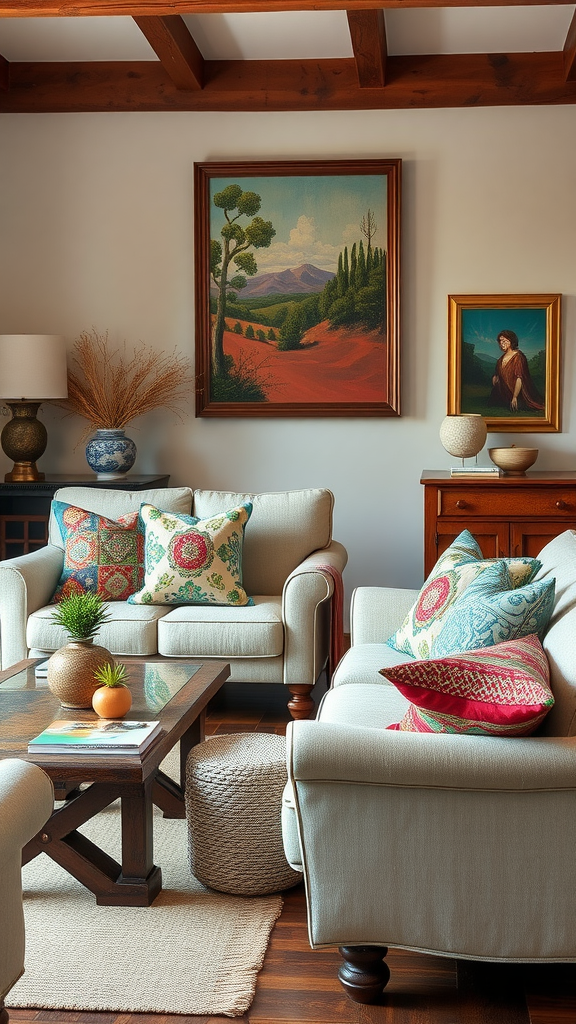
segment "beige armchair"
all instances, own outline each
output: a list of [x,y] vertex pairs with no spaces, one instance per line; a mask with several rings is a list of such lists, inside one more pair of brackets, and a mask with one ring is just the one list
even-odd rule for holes
[[[346,566],[347,556],[344,547],[332,539],[333,494],[326,488],[257,494],[201,490],[193,491],[186,487],[134,492],[91,488],[62,488],[54,498],[115,519],[148,501],[169,512],[181,512],[204,518],[250,500],[254,509],[246,528],[243,561],[245,589],[253,599],[253,606],[235,608],[204,605],[134,605],[123,602],[109,602],[111,618],[99,633],[99,641],[115,655],[220,660],[231,663],[230,682],[279,683],[286,685],[291,695],[289,706],[294,717],[307,717],[314,705],[309,693],[324,671],[329,653],[332,599],[335,592],[335,580]],[[3,669],[23,658],[50,654],[67,641],[63,630],[53,624],[51,601],[63,564],[62,543],[56,522],[51,519],[48,546],[23,556],[0,563],[0,622]]]
[[389,946],[472,960],[515,962],[576,962],[576,633],[576,532],[568,531],[543,548],[538,579],[556,578],[555,608],[543,645],[548,658],[555,704],[536,735],[524,738],[387,731],[386,726],[401,719],[409,703],[377,670],[406,659],[383,643],[401,623],[417,593],[373,588],[356,590],[352,604],[352,646],[342,661],[315,721],[290,723],[287,733],[288,782],[283,807],[284,844],[289,863],[305,875],[310,939],[313,948],[339,946],[344,959],[339,978],[350,996],[361,1003],[378,999],[390,975],[383,958]]
[[0,1003],[0,1024],[7,1024],[8,1013],[4,1005],[4,998],[24,971],[25,936],[22,898],[21,861],[22,847],[41,829],[53,810],[53,790],[51,781],[39,767],[17,759],[0,760]]

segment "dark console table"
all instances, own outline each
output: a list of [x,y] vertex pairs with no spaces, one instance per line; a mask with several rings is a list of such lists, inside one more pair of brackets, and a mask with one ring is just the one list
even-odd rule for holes
[[28,482],[0,482],[0,559],[15,557],[44,546],[47,542],[50,506],[53,495],[59,488],[79,486],[123,490],[142,490],[167,486],[169,481],[169,475],[143,475],[129,474],[124,478],[109,480],[98,480],[94,474],[71,474],[67,475],[46,475],[45,480]]

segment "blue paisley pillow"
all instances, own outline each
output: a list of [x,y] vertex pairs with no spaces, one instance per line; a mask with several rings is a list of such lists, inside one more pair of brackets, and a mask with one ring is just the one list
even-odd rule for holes
[[[468,530],[464,530],[442,554],[426,580],[414,605],[395,634],[387,641],[387,645],[400,652],[419,659],[426,659],[432,656],[434,642],[444,627],[446,619],[454,604],[477,577],[495,564],[495,559],[484,559],[480,547]],[[508,590],[530,582],[536,574],[541,564],[537,559],[519,557],[499,560],[498,564],[506,567],[508,575],[502,588]]]
[[149,504],[141,505],[140,516],[145,534],[144,549],[144,585],[140,591],[130,596],[128,602],[135,604],[203,604],[241,606],[253,604],[243,588],[242,567],[244,530],[252,511],[252,504],[247,502],[225,512],[215,514],[203,520],[187,515],[164,512]]
[[519,639],[536,633],[542,643],[553,610],[555,591],[555,579],[536,581],[510,590],[508,571],[505,562],[496,562],[477,577],[454,603],[446,618],[442,629],[434,641],[432,647],[432,657],[437,658],[476,649],[490,647],[497,643]]

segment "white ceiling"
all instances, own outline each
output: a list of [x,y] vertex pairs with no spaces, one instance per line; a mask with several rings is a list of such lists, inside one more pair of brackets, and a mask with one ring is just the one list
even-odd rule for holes
[[[571,5],[472,8],[390,9],[385,11],[388,51],[391,55],[435,53],[494,53],[562,50],[575,7]],[[345,11],[324,11],[201,15],[187,15],[183,17],[206,59],[311,59],[353,57]],[[72,61],[157,60],[155,53],[130,17],[0,19],[0,53],[9,61]]]

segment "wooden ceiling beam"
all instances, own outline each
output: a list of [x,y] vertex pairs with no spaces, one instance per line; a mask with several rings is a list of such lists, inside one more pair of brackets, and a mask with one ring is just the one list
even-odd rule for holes
[[564,65],[564,72],[566,81],[576,81],[576,12],[575,12],[570,24],[563,51]]
[[356,63],[359,86],[363,88],[374,88],[383,87],[385,83],[387,51],[386,31],[383,10],[362,10],[360,11],[347,11],[347,15],[354,56]]
[[[0,18],[104,16],[160,17],[199,13],[235,13],[289,11],[355,10],[397,8],[484,7],[518,6],[518,0],[0,0]],[[574,0],[523,0],[521,6],[571,5]]]
[[185,23],[178,14],[164,17],[134,17],[135,22],[153,49],[177,88],[183,90],[196,90],[202,88],[204,76],[204,59]]
[[0,54],[0,91],[5,92],[9,90],[10,86],[10,65],[4,56]]
[[205,61],[204,89],[186,92],[177,89],[159,62],[12,63],[10,67],[10,90],[0,94],[0,112],[173,111],[272,111],[394,109],[576,103],[576,82],[565,82],[562,51],[495,55],[466,54],[388,57],[386,87],[380,90],[359,87],[355,62],[352,58],[331,60],[225,61]]

